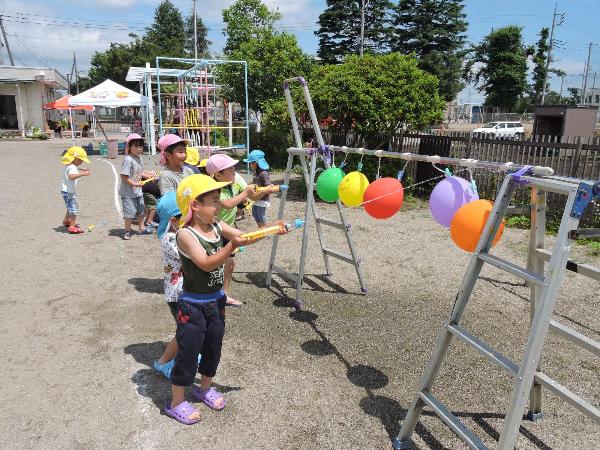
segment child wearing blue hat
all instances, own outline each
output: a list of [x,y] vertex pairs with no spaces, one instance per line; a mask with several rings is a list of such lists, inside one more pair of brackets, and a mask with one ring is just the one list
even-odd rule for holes
[[[250,152],[244,162],[248,162],[252,171],[254,172],[253,180],[253,184],[259,187],[271,187],[272,185],[268,171],[269,165],[266,160],[264,152],[260,150],[256,149]],[[269,189],[265,192],[258,195],[262,196],[257,200],[255,200],[252,206],[252,214],[259,228],[265,227],[267,222],[266,213],[267,209],[270,205],[269,194],[275,192],[274,189]]]
[[[177,313],[177,303],[179,295],[182,290],[183,276],[181,268],[181,262],[178,251],[176,241],[176,233],[179,228],[179,221],[181,217],[181,213],[177,204],[175,191],[169,191],[164,194],[158,202],[156,207],[160,222],[156,232],[160,240],[164,271],[164,279],[163,283],[165,299],[172,315],[176,321]],[[175,338],[173,338],[167,346],[162,356],[154,363],[153,367],[158,371],[162,373],[165,377],[170,379],[171,371],[178,348]]]

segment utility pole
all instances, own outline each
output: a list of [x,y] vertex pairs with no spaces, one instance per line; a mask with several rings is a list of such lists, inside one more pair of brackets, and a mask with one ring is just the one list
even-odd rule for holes
[[590,42],[589,45],[587,61],[585,67],[584,80],[581,99],[581,106],[585,105],[585,100],[587,92],[587,84],[590,65],[591,53],[593,42]]
[[561,82],[559,98],[559,103],[563,104],[562,98],[563,88],[564,80],[564,76],[565,75],[561,76]]
[[196,61],[198,59],[197,38],[197,26],[196,5],[196,0],[194,0],[193,3],[193,10],[194,30],[194,55]]
[[[548,54],[545,66],[543,86],[542,85],[542,90],[541,105],[544,105],[546,93],[546,86],[548,75],[549,65],[550,65],[553,47],[554,42],[553,38],[555,26],[558,26],[562,24],[564,19],[564,13],[557,13],[557,4],[555,3],[551,30],[550,35]],[[556,20],[557,16],[560,16],[560,22],[556,25]]]
[[78,75],[78,73],[76,61],[76,56],[74,51],[73,58],[73,68],[75,80],[76,89],[76,93],[79,94]]
[[0,15],[0,29],[1,29],[4,40],[5,46],[6,46],[10,61],[12,66],[15,66],[12,52],[11,51],[7,37],[3,22],[3,17],[4,16]]
[[363,55],[364,49],[364,39],[365,17],[365,0],[361,0],[361,18],[360,27],[361,25],[360,34],[360,57],[364,56]]

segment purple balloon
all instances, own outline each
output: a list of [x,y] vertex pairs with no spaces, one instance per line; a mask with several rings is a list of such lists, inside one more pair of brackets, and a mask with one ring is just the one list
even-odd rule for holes
[[469,182],[461,177],[454,176],[447,177],[436,185],[431,194],[429,201],[429,208],[434,220],[444,227],[449,228],[452,219],[458,209],[469,202],[480,199],[478,194],[474,192]]

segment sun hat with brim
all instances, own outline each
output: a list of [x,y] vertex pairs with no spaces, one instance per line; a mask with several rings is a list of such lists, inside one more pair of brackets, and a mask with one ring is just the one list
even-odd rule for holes
[[82,147],[78,146],[72,146],[66,151],[62,158],[61,163],[66,165],[72,163],[76,159],[80,159],[86,163],[90,163],[86,151]]
[[247,158],[242,161],[249,163],[254,162],[256,162],[261,169],[265,170],[269,169],[269,165],[266,161],[264,152],[258,149],[254,149],[256,150],[253,150],[249,153]]
[[189,145],[189,142],[183,139],[175,134],[167,134],[160,138],[157,143],[158,148],[161,150],[160,157],[160,163],[161,167],[166,165],[166,159],[164,155],[165,150],[172,145],[180,143],[180,142],[187,146]]
[[200,159],[199,152],[195,147],[188,146],[187,148],[186,146],[186,152],[187,156],[185,162],[186,163],[195,166],[197,165]]
[[206,158],[204,159],[203,159],[198,163],[198,167],[206,167],[206,166],[208,159]]
[[144,138],[143,137],[136,133],[131,133],[126,137],[125,142],[126,145],[129,145],[130,142],[134,140],[142,140],[143,142]]
[[159,225],[157,229],[157,235],[160,240],[168,229],[171,218],[182,214],[177,204],[176,193],[175,191],[169,191],[162,196],[157,203],[156,210],[159,217]]
[[239,161],[233,159],[227,155],[223,154],[216,154],[209,157],[206,164],[206,170],[209,175],[213,175],[218,172],[231,167],[235,166]]
[[195,174],[187,177],[182,180],[177,188],[176,195],[177,205],[182,213],[182,217],[180,221],[180,226],[185,226],[192,219],[192,211],[190,207],[191,202],[199,196],[206,193],[214,190],[218,190],[225,186],[231,184],[231,182],[218,182],[209,176],[200,174]]

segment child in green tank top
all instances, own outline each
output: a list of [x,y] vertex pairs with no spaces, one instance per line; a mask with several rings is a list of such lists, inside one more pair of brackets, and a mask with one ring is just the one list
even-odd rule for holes
[[[224,328],[224,309],[226,297],[223,291],[224,262],[239,245],[248,245],[258,241],[242,239],[240,231],[217,219],[221,188],[230,184],[226,182],[220,183],[205,175],[192,175],[182,180],[177,190],[177,203],[182,214],[181,227],[176,237],[184,277],[183,289],[178,302],[176,339],[179,348],[171,374],[172,388],[172,402],[165,404],[165,413],[184,424],[193,424],[200,420],[199,412],[185,399],[184,388],[193,384],[197,372],[201,375],[200,386],[193,386],[192,395],[214,410],[222,410],[226,403],[222,394],[211,387],[220,359]],[[199,366],[196,359],[201,352],[202,358]],[[223,238],[229,242],[223,246]]]

